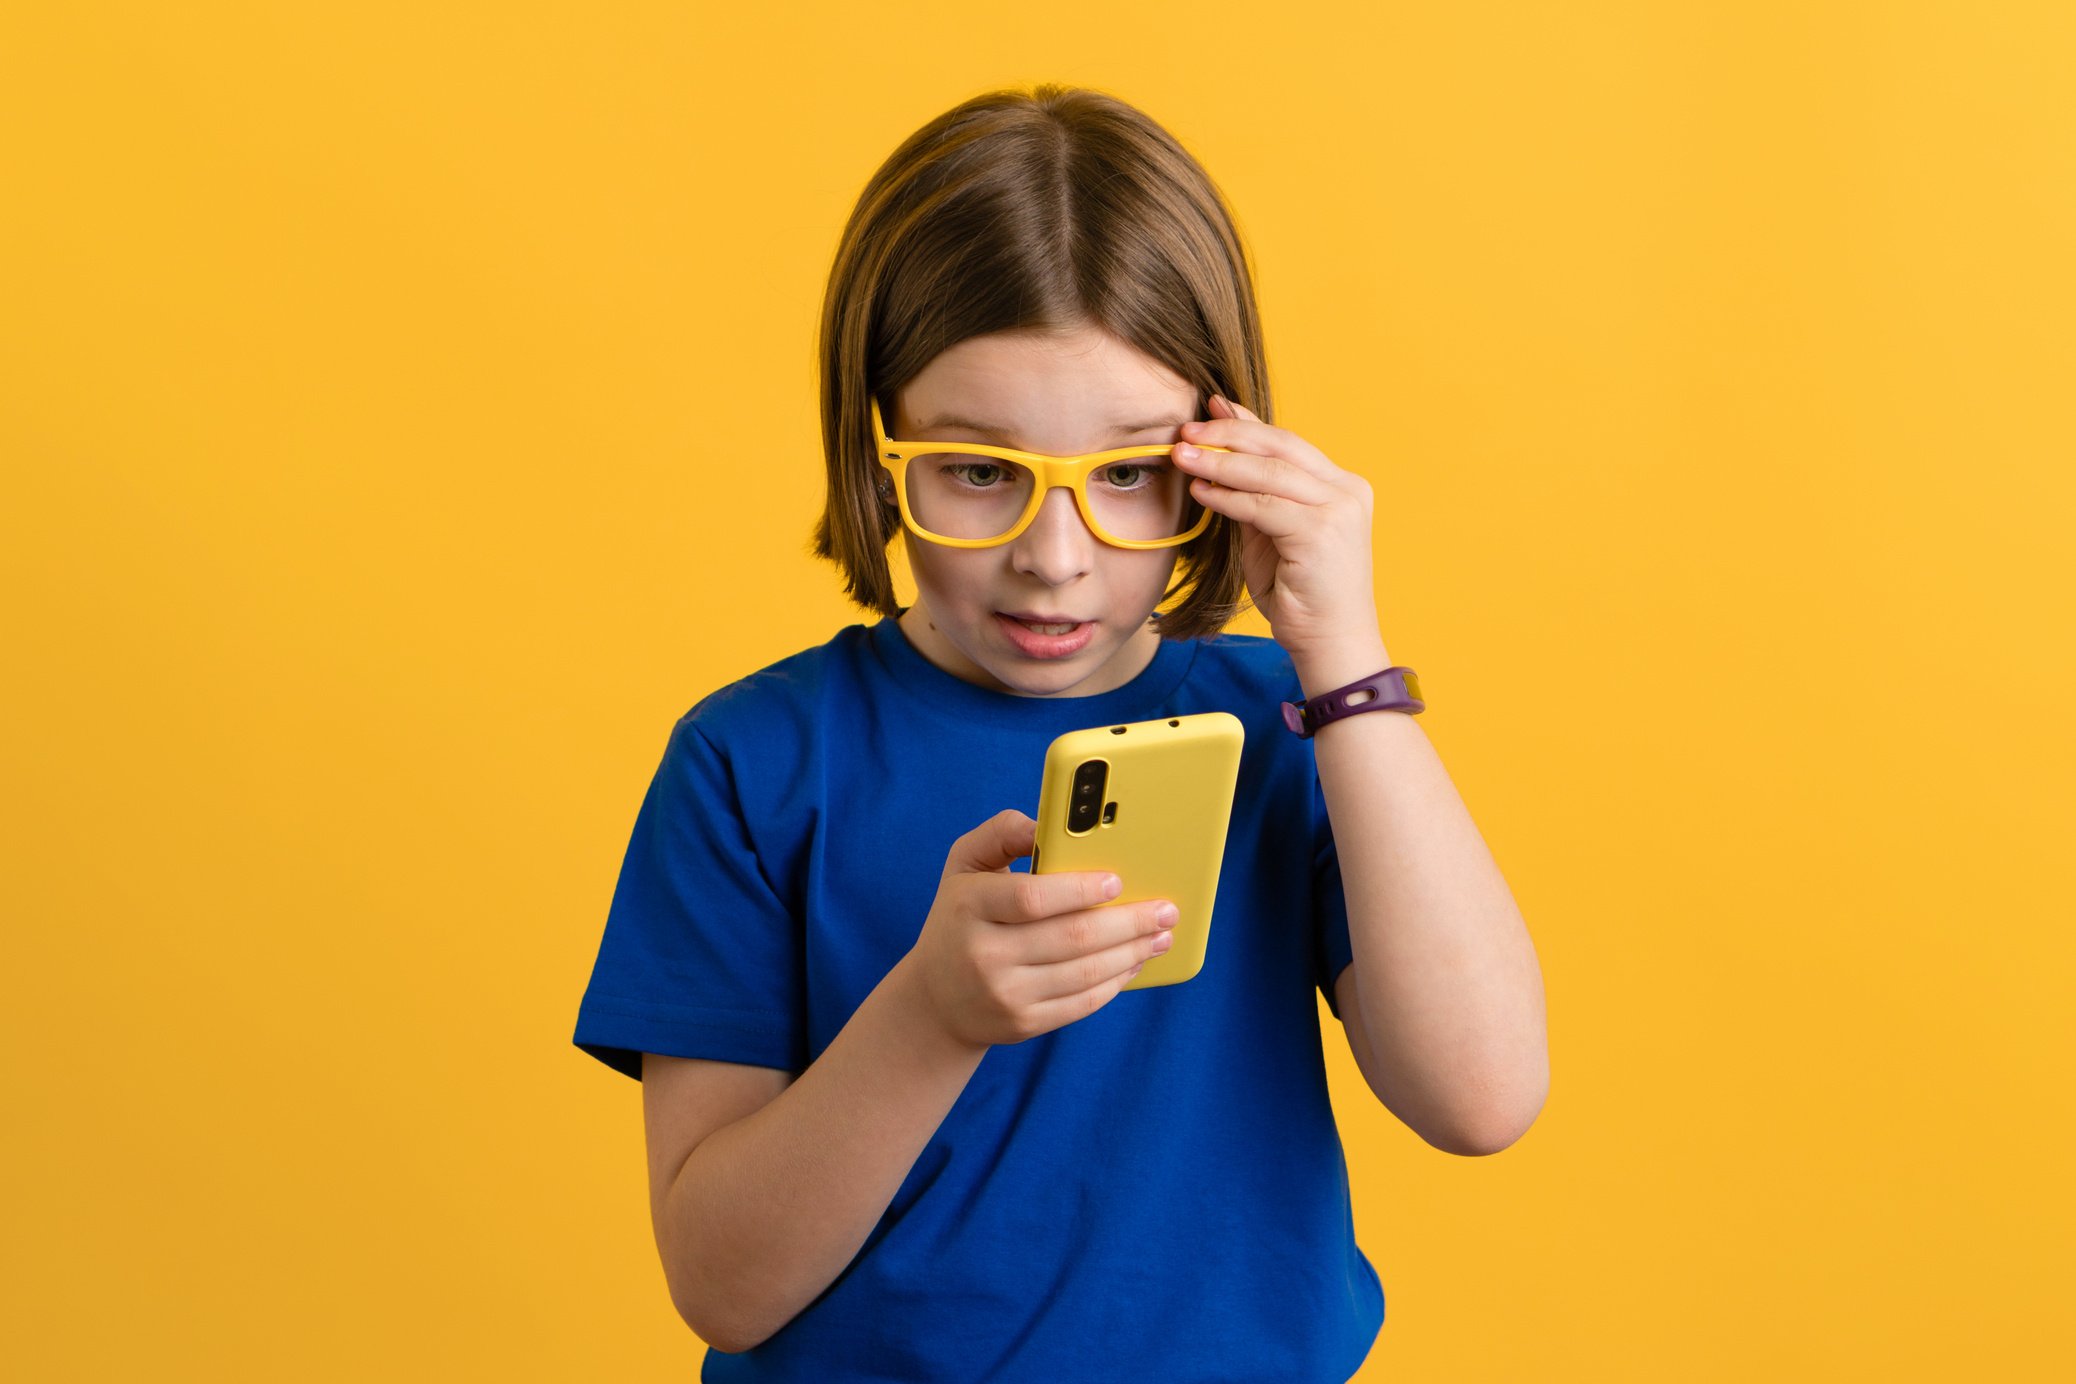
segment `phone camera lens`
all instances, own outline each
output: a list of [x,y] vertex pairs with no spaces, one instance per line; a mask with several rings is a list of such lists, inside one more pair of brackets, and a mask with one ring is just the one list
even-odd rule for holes
[[1068,815],[1068,830],[1077,834],[1092,829],[1096,824],[1103,801],[1103,792],[1107,779],[1107,762],[1100,759],[1091,759],[1076,767]]

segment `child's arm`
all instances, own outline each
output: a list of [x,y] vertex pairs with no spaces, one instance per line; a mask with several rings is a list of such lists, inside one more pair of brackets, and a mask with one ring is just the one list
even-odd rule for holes
[[[991,1047],[1047,1033],[1098,1011],[1168,942],[1175,909],[1164,899],[1110,907],[1122,884],[1103,871],[1011,872],[1008,867],[1034,850],[1036,820],[1007,808],[955,840],[915,947],[896,963],[807,1070],[760,1107],[697,1140],[673,1177],[663,1172],[670,1155],[651,1150],[654,1221],[674,1304],[695,1333],[726,1352],[740,1353],[768,1339],[820,1295],[851,1262]],[[696,1111],[659,1111],[654,1124],[685,1129],[711,1117]],[[762,1093],[739,1085],[728,1098],[743,1101]]]
[[[1380,1101],[1435,1147],[1464,1154],[1492,1153],[1515,1141],[1540,1113],[1549,1088],[1545,1003],[1539,963],[1518,906],[1423,728],[1407,715],[1386,711],[1334,721],[1316,735],[1316,765],[1341,869],[1354,963],[1335,984],[1348,992],[1338,1003],[1359,1065]],[[1205,505],[1242,525],[1245,585],[1292,661],[1307,699],[1392,665],[1379,626],[1371,545],[1375,488],[1298,436],[1215,394],[1212,419],[1183,425],[1176,463],[1196,477],[1191,490]]]
[[[1543,984],[1536,953],[1512,894],[1423,727],[1412,716],[1382,711],[1334,722],[1316,736],[1317,771],[1337,846],[1355,961],[1342,977],[1349,990],[1340,1007],[1365,1077],[1382,1103],[1434,1147],[1468,1156],[1494,1153],[1516,1141],[1541,1111],[1550,1083]],[[1308,697],[1392,665],[1380,637],[1305,659],[1297,667]]]
[[818,1296],[851,1262],[989,1049],[951,1036],[911,988],[917,982],[911,957],[894,966],[820,1055],[768,1104],[702,1138],[655,1200],[656,1235],[673,1301],[686,1323],[713,1348],[745,1352],[775,1333]]

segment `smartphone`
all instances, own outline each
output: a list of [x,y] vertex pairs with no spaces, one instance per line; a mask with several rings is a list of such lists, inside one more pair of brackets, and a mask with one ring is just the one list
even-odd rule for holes
[[1117,875],[1124,885],[1118,898],[1098,906],[1111,907],[1154,898],[1171,899],[1180,911],[1170,950],[1151,957],[1123,989],[1179,984],[1197,975],[1204,962],[1244,736],[1242,722],[1229,712],[1211,712],[1070,731],[1051,742],[1044,761],[1031,873],[1104,870]]

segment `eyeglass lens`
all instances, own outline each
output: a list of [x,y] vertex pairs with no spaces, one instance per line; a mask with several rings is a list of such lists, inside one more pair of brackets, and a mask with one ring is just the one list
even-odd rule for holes
[[[1001,458],[955,453],[924,453],[907,461],[904,484],[913,518],[923,529],[949,538],[984,539],[999,537],[1012,529],[1027,509],[1037,485],[1037,475],[1027,467]],[[1189,493],[1188,478],[1167,457],[1155,455],[1115,461],[1090,473],[1085,488],[1096,527],[1113,537],[1136,541],[1154,541],[1179,535],[1194,526],[1203,508]]]

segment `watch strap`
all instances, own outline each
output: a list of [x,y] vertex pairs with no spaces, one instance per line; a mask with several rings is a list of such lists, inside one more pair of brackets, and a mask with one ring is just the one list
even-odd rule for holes
[[[1297,703],[1281,703],[1284,720],[1289,729],[1303,738],[1311,738],[1321,727],[1336,720],[1370,711],[1393,710],[1418,715],[1425,707],[1416,671],[1409,667],[1395,666]],[[1359,701],[1352,700],[1358,693],[1372,694]]]

